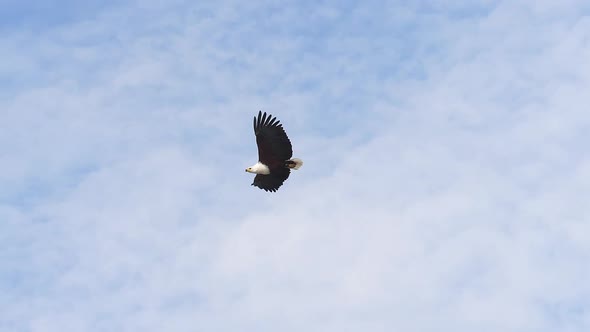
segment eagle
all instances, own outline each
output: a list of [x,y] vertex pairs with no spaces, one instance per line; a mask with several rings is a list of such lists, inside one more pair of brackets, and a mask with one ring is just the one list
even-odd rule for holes
[[291,169],[298,170],[303,164],[303,160],[296,158],[292,158],[292,144],[279,120],[265,112],[259,111],[258,116],[254,118],[253,124],[256,141],[258,148],[258,162],[244,171],[256,174],[254,179],[252,185],[268,192],[276,192],[289,177]]

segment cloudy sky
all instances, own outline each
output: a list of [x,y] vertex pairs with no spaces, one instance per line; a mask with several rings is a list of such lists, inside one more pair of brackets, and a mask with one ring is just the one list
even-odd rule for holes
[[[590,331],[590,65],[590,6],[587,0],[311,1],[186,1],[182,0],[90,1],[59,0],[30,1],[1,0],[0,17],[0,332],[116,331],[147,332],[274,331],[292,332],[403,331]],[[258,110],[271,112],[282,121],[304,165],[273,195],[250,186],[253,176],[244,172],[258,157],[250,122]]]

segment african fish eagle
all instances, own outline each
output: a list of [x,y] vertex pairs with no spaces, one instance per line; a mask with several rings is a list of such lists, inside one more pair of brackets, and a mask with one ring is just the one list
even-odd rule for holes
[[257,143],[259,160],[254,166],[248,168],[244,171],[256,174],[252,184],[266,191],[275,192],[282,186],[289,176],[291,169],[299,169],[303,164],[302,160],[297,158],[292,158],[292,145],[281,124],[276,118],[259,111],[258,117],[254,117],[253,125]]

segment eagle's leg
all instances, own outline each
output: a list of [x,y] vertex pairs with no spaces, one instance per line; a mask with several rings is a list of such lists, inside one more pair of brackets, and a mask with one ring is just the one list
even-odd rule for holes
[[297,170],[298,169],[303,165],[303,161],[300,159],[296,158],[292,158],[292,159],[285,161],[285,166],[288,168]]

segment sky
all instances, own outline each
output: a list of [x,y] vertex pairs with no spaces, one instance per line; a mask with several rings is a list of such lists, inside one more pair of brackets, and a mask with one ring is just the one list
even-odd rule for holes
[[[0,7],[0,261],[0,332],[108,331],[180,332],[241,331],[405,331],[500,331],[590,331],[590,156],[587,145],[590,135],[590,5],[587,0],[311,1],[181,1],[24,1],[2,0]],[[243,171],[258,160],[251,120],[260,109],[280,118],[293,144],[294,154],[305,162],[275,194],[251,186],[253,176]]]

